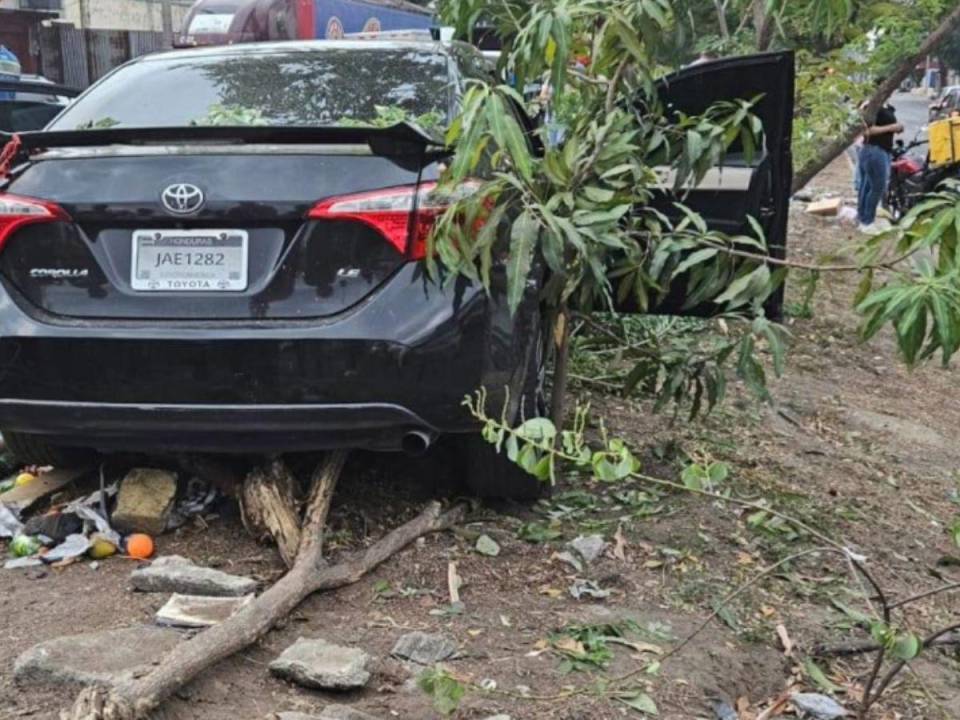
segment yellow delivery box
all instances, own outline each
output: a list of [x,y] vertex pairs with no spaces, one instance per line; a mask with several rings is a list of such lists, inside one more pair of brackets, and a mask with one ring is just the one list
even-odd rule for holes
[[932,166],[937,167],[960,162],[960,116],[946,119],[931,123],[929,129],[930,162]]

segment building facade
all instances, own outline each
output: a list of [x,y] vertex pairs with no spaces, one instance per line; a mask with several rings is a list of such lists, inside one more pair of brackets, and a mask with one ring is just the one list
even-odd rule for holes
[[[164,28],[163,17],[163,0],[61,0],[60,18],[78,28],[89,29],[133,30],[162,32]],[[184,18],[194,0],[168,0],[171,8],[172,28],[174,32],[178,31]]]

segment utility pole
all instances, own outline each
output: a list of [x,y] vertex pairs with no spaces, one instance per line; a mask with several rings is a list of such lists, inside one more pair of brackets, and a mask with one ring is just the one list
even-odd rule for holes
[[165,47],[172,47],[173,43],[173,29],[172,6],[172,0],[161,0],[162,27],[163,39]]

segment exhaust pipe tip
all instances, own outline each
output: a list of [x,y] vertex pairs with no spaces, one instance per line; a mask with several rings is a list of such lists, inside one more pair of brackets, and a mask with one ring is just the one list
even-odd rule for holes
[[404,435],[401,441],[401,448],[403,452],[409,456],[414,457],[421,456],[426,453],[433,443],[435,438],[432,434],[418,430],[408,432]]

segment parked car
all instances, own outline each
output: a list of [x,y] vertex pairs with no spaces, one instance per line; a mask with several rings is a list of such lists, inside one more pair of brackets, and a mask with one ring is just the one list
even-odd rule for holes
[[932,122],[943,118],[950,117],[952,113],[960,111],[960,86],[948,86],[943,89],[941,93],[929,106],[929,121]]
[[0,132],[17,132],[41,129],[66,107],[70,100],[78,94],[76,90],[58,85],[42,77],[34,75],[22,75],[15,79],[0,79]]
[[[183,50],[140,58],[118,69],[84,93],[43,132],[20,135],[21,154],[0,189],[0,422],[8,447],[26,463],[64,464],[83,451],[287,452],[349,447],[417,453],[443,434],[462,438],[468,483],[480,495],[533,497],[541,485],[498,455],[480,437],[461,400],[482,385],[490,390],[490,404],[499,410],[509,387],[512,417],[535,415],[542,405],[547,328],[541,317],[540,278],[532,282],[515,316],[506,309],[504,268],[494,268],[491,293],[462,277],[441,286],[429,281],[424,270],[425,238],[444,201],[432,193],[446,152],[429,134],[408,123],[377,129],[337,124],[343,118],[373,118],[376,105],[397,104],[414,116],[433,111],[450,118],[466,79],[482,74],[487,66],[474,49],[458,44],[310,41]],[[791,174],[790,145],[793,92],[793,55],[786,53],[724,60],[683,71],[662,84],[665,102],[678,111],[700,112],[718,98],[759,97],[767,149],[750,163],[735,154],[685,198],[716,227],[733,232],[747,229],[747,214],[760,219],[774,253],[783,254]],[[244,127],[216,125],[224,117],[256,124]],[[662,310],[678,309],[683,298],[672,298]]]

